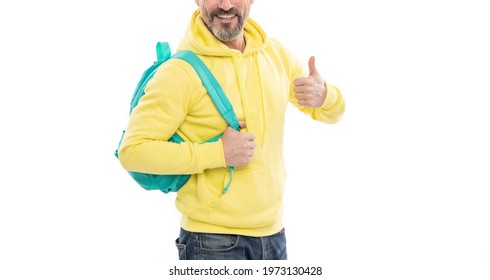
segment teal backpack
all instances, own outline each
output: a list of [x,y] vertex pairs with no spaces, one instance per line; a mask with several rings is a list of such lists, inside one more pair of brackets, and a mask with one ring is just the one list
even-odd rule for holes
[[[189,50],[185,50],[178,52],[172,56],[168,42],[158,42],[156,47],[157,59],[143,74],[134,92],[130,105],[130,114],[137,105],[140,99],[143,95],[147,84],[152,78],[161,64],[170,59],[182,59],[192,66],[200,78],[210,97],[221,115],[233,129],[239,131],[240,127],[239,123],[231,104],[217,81],[205,64],[199,58],[199,57]],[[177,175],[164,175],[150,174],[128,171],[132,178],[142,187],[147,190],[159,190],[165,193],[172,192],[177,192],[189,179],[191,175],[187,174]],[[167,141],[176,143],[180,143],[185,141],[176,133]],[[114,156],[118,157],[118,153],[125,131],[123,132]],[[216,142],[223,136],[219,135],[204,142]],[[222,191],[223,195],[227,191],[231,183],[231,179],[224,187]],[[231,174],[231,178],[233,177],[234,167],[229,167]]]

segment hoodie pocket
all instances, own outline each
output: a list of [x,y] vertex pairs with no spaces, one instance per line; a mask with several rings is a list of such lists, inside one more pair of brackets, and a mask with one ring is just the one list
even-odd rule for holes
[[285,170],[282,161],[270,166],[258,169],[237,171],[234,176],[229,190],[218,199],[211,204],[212,221],[217,224],[230,227],[236,227],[240,228],[247,227],[262,227],[270,225],[277,221],[280,217],[284,192]]
[[[205,203],[208,205],[215,203],[217,201],[223,196],[222,191],[230,179],[230,172],[228,168],[221,168],[215,169],[207,170],[201,174],[197,175],[197,186],[196,192],[198,201]],[[234,186],[230,186],[230,190],[231,188]]]

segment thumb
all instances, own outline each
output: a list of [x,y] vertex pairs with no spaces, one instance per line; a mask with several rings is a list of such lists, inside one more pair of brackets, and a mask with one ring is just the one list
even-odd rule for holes
[[319,74],[317,69],[316,68],[315,61],[315,57],[313,56],[311,56],[308,63],[309,71],[309,76],[315,75]]

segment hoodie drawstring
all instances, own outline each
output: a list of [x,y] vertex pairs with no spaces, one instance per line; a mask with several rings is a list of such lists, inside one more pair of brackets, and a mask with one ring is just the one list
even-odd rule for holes
[[232,56],[235,69],[237,76],[238,84],[243,108],[245,117],[245,121],[247,121],[247,124],[248,131],[255,131],[261,134],[260,144],[263,148],[265,136],[266,123],[265,100],[263,92],[263,84],[262,77],[260,69],[258,62],[258,54],[252,54],[253,60],[253,64],[255,64],[255,68],[258,79],[258,84],[260,99],[260,116],[252,116],[255,118],[259,117],[260,130],[252,126],[256,123],[247,120],[252,120],[248,117],[250,113],[246,89],[244,85],[244,81],[242,80],[243,74],[239,66],[238,59],[236,55]]
[[255,52],[254,55],[253,53],[254,63],[256,67],[256,72],[258,76],[260,100],[261,106],[261,115],[262,131],[261,146],[263,147],[264,143],[266,127],[266,117],[265,104],[265,100],[263,92],[263,84],[261,72],[259,65],[258,56]]
[[[236,76],[240,93],[240,96],[244,113],[246,122],[248,119],[248,115],[247,115],[249,111],[248,101],[246,97],[246,93],[244,85],[242,79],[243,75],[241,69],[240,70],[238,59],[236,55],[232,55],[233,62],[236,73],[237,76]],[[249,123],[247,123],[247,126],[249,130],[250,128]]]

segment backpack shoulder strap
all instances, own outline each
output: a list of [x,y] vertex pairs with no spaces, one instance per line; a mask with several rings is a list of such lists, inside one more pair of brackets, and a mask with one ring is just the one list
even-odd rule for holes
[[[187,50],[183,50],[173,55],[172,58],[176,58],[184,60],[193,67],[200,78],[210,97],[218,110],[222,116],[232,128],[238,131],[240,130],[240,125],[232,106],[229,100],[218,82],[207,66],[202,61],[198,56],[191,51]],[[230,179],[222,190],[222,194],[226,193],[230,186],[234,173],[234,167],[229,167],[231,175]]]
[[181,59],[189,63],[194,68],[196,72],[199,76],[210,97],[214,103],[218,110],[222,116],[228,123],[233,129],[237,130],[241,129],[239,123],[232,106],[226,95],[218,82],[214,76],[207,67],[198,56],[191,51],[187,50],[183,50],[173,55],[172,58],[176,58]]

